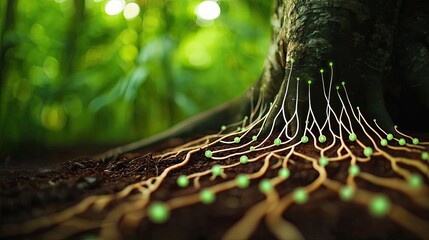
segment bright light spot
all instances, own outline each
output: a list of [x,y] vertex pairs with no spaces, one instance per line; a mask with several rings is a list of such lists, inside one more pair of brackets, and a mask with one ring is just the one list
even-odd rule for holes
[[140,8],[138,4],[133,2],[129,3],[125,6],[124,13],[123,13],[125,18],[127,19],[131,19],[136,17],[138,16],[140,12]]
[[221,11],[219,6],[217,2],[208,0],[202,2],[197,6],[196,11],[198,18],[205,20],[213,20],[219,17]]
[[116,15],[122,12],[125,6],[125,4],[124,0],[109,0],[105,6],[105,13],[112,16],[115,15]]

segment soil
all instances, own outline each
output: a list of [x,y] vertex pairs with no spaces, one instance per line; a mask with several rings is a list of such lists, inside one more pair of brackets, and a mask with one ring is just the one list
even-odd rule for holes
[[[7,224],[20,223],[66,209],[76,204],[88,196],[116,193],[129,185],[159,174],[167,167],[184,159],[184,153],[174,159],[166,160],[155,159],[150,152],[157,151],[152,149],[138,153],[129,153],[104,161],[97,161],[88,157],[67,161],[50,168],[18,168],[4,167],[0,169],[0,229]],[[295,225],[306,239],[418,239],[417,237],[386,217],[375,218],[370,215],[366,207],[342,201],[338,198],[337,194],[323,187],[310,195],[309,201],[302,205],[293,205],[287,209],[283,217]],[[264,195],[259,192],[257,181],[251,181],[250,187],[245,189],[236,188],[217,194],[215,203],[208,205],[200,203],[173,210],[168,221],[163,224],[154,224],[145,218],[136,229],[120,225],[118,227],[124,239],[219,239],[252,206],[264,200]],[[186,175],[210,169],[213,163],[203,156],[203,151],[199,151],[186,166],[170,173],[159,189],[150,198],[154,200],[164,200],[188,194],[193,191],[192,188],[179,188],[175,182],[177,176],[182,174]],[[318,174],[308,163],[298,161],[290,166],[291,175],[289,179],[275,188],[282,195],[290,192],[298,186],[303,186],[314,180]],[[395,203],[399,204],[414,214],[429,221],[429,210],[417,207],[407,196],[395,191],[375,186],[361,179],[357,179],[358,186],[366,189],[384,193]],[[362,166],[362,171],[369,170],[379,176],[392,176],[388,161],[380,157]],[[232,179],[239,173],[256,171],[262,165],[261,161],[235,167],[226,171],[227,179]],[[348,165],[340,163],[328,164],[327,170],[330,176],[345,181]],[[53,229],[47,228],[33,233],[7,237],[1,234],[0,237],[12,239],[42,239],[45,233]],[[103,219],[114,206],[125,202],[122,200],[114,202],[100,214],[89,211],[84,213],[83,217],[94,220]],[[274,239],[262,220],[259,226],[252,236],[252,239]],[[72,235],[69,239],[94,239],[99,231],[95,229]],[[202,187],[211,186],[223,180],[219,179],[212,181],[204,176],[201,180]],[[301,146],[300,152],[312,155],[315,149],[310,145]],[[277,170],[267,171],[265,177],[276,176]],[[229,159],[224,162],[233,161]]]

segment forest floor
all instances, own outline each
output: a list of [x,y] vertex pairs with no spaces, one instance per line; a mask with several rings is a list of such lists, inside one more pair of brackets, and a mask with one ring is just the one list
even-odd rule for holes
[[[111,194],[118,192],[129,185],[158,175],[166,168],[183,160],[186,154],[179,154],[175,159],[163,160],[155,158],[149,152],[156,152],[166,146],[160,146],[140,153],[128,153],[103,161],[98,161],[85,157],[63,162],[53,167],[46,168],[18,167],[0,167],[0,229],[10,224],[16,224],[64,210],[78,203],[89,196]],[[342,201],[336,193],[324,187],[310,194],[309,201],[301,205],[292,204],[282,216],[296,226],[306,239],[419,239],[416,236],[386,217],[376,218],[372,217],[365,206]],[[163,224],[154,224],[146,218],[135,228],[124,225],[117,226],[124,239],[218,239],[254,205],[264,200],[265,196],[259,191],[257,182],[251,180],[250,187],[243,189],[234,188],[217,194],[215,202],[209,205],[199,203],[173,210],[168,221]],[[201,172],[211,168],[213,162],[204,157],[202,150],[195,154],[187,165],[171,172],[151,197],[151,200],[163,200],[186,195],[196,191],[192,188],[180,188],[176,183],[177,176]],[[275,187],[279,194],[284,195],[299,186],[304,186],[315,180],[318,174],[309,163],[298,161],[289,165],[291,174],[289,180]],[[356,182],[359,187],[387,195],[391,201],[400,205],[422,219],[429,220],[429,210],[417,206],[405,195],[397,191],[377,186],[357,177]],[[262,161],[257,161],[226,170],[226,179],[219,177],[213,180],[208,177],[201,177],[200,182],[202,187],[209,186],[234,178],[238,173],[251,173],[261,168]],[[369,171],[378,176],[385,177],[393,174],[388,161],[380,156],[373,161],[361,164],[362,171]],[[341,181],[345,181],[348,165],[341,162],[335,162],[325,167],[330,176]],[[126,198],[110,203],[101,213],[88,211],[79,215],[92,221],[99,221],[109,214],[109,210],[120,204],[124,203]],[[252,239],[274,239],[263,220],[252,235]],[[49,227],[31,233],[15,236],[9,236],[10,239],[41,239],[53,228]],[[71,235],[69,239],[96,239],[97,229],[83,231],[77,235]],[[312,145],[299,146],[301,152],[310,155],[315,151]],[[269,169],[263,177],[274,177],[278,170]],[[230,163],[233,159],[227,159],[223,163]],[[423,179],[428,185],[428,177]],[[0,231],[0,238],[5,237]]]

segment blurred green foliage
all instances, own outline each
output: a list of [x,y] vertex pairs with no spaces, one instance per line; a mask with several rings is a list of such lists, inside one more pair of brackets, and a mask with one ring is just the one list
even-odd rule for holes
[[85,143],[114,144],[130,141],[155,134],[188,117],[236,96],[259,77],[269,42],[271,6],[271,1],[261,0],[219,0],[221,15],[207,26],[198,26],[195,9],[202,0],[141,0],[136,2],[140,7],[139,16],[127,20],[122,13],[112,16],[105,13],[106,0],[47,0],[43,1],[23,0],[1,0],[2,63],[0,133],[1,144],[3,148],[13,143],[36,143],[48,146],[66,146]]

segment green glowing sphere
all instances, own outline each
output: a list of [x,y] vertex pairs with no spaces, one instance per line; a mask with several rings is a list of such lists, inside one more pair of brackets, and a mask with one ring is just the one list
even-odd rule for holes
[[357,137],[355,133],[351,133],[349,136],[349,140],[352,141],[356,141]]
[[381,146],[387,146],[388,145],[388,141],[385,139],[381,139],[380,142]]
[[252,140],[255,141],[257,140],[257,136],[252,136]]
[[287,179],[290,175],[290,172],[288,168],[281,168],[278,173],[278,176],[283,179]]
[[260,181],[259,185],[259,189],[262,193],[266,193],[272,190],[273,188],[273,187],[269,179],[264,179]]
[[167,205],[161,202],[153,202],[148,208],[148,216],[150,220],[154,223],[160,224],[166,222],[169,218],[170,215],[169,210]]
[[324,156],[320,158],[319,159],[319,164],[320,166],[324,166],[328,165],[328,158]]
[[237,127],[237,131],[241,131],[243,129],[241,127]]
[[358,165],[353,165],[351,166],[350,166],[348,170],[349,174],[353,176],[357,176],[360,172],[360,169]]
[[281,144],[281,140],[277,138],[277,139],[274,140],[274,144],[277,146],[279,146]]
[[189,185],[189,181],[188,177],[184,175],[181,175],[177,178],[177,182],[178,186],[183,187],[187,187]]
[[295,202],[299,204],[302,204],[308,201],[308,194],[305,189],[301,188],[297,188],[294,190],[293,197]]
[[417,174],[412,174],[408,180],[408,184],[413,188],[420,188],[422,185],[423,184],[423,180],[421,176]]
[[338,90],[339,90],[340,87],[338,85],[335,87],[337,91]]
[[364,150],[364,155],[368,157],[370,157],[373,153],[373,149],[370,147],[365,147]]
[[241,139],[239,137],[235,137],[234,140],[235,143],[239,143]]
[[389,135],[388,133],[386,137],[387,139],[387,140],[391,141],[393,138],[393,136],[390,132]]
[[307,136],[302,136],[301,139],[302,144],[303,143],[307,143],[309,140]]
[[312,84],[312,80],[309,80],[307,81],[310,86]]
[[200,200],[205,204],[210,204],[214,202],[216,198],[215,194],[210,190],[208,189],[204,189],[200,191]]
[[423,160],[428,160],[429,158],[429,153],[427,152],[422,152],[421,157]]
[[207,158],[211,158],[213,155],[211,151],[210,150],[206,150],[208,151],[205,151],[205,155]]
[[403,138],[402,137],[399,141],[399,145],[403,146],[404,145],[406,144],[406,140]]
[[294,63],[295,61],[292,57],[290,60],[291,63]]
[[239,188],[243,189],[248,187],[250,183],[250,181],[247,175],[245,174],[240,174],[238,175],[237,175],[236,179],[236,183]]
[[333,62],[329,62],[329,66],[333,67],[331,66],[333,66]]
[[418,145],[419,143],[419,139],[417,138],[413,138],[412,142],[413,142],[414,145]]
[[240,157],[240,161],[242,164],[246,164],[248,161],[248,157],[244,155]]
[[299,81],[300,79],[300,77],[297,77],[296,80]]
[[253,151],[255,150],[255,147],[254,146],[250,146],[250,150]]
[[320,69],[320,73],[323,73],[324,71],[324,69]]
[[390,205],[391,205],[389,200],[387,197],[380,195],[375,197],[371,200],[371,201],[369,205],[369,210],[372,216],[377,217],[382,217],[386,215],[390,210]]
[[320,143],[322,143],[326,142],[326,136],[322,135],[320,135],[318,139]]
[[340,83],[343,84],[341,85],[345,86],[345,82],[344,81]]
[[222,131],[225,131],[227,127],[224,125],[222,125],[221,128]]
[[339,192],[340,197],[343,201],[347,201],[351,200],[354,195],[354,192],[353,188],[352,188],[348,186],[344,186],[346,187],[342,187]]
[[222,172],[222,168],[218,165],[213,165],[215,166],[212,166],[211,170],[213,175],[215,176],[219,176]]

